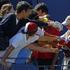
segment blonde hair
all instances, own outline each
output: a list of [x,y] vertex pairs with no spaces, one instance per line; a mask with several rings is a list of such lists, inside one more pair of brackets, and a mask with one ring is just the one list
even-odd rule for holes
[[3,15],[7,13],[9,13],[9,11],[14,7],[10,4],[4,4],[3,6],[2,4],[1,11],[2,16]]

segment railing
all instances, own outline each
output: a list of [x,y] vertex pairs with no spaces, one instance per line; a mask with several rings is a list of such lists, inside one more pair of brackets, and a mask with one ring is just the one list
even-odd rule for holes
[[[33,63],[25,63],[25,64],[24,63],[20,63],[20,62],[19,63],[12,63],[12,65],[10,67],[6,67],[4,65],[0,64],[0,70],[50,70],[50,69],[48,69],[49,65],[47,66],[46,65],[40,65],[40,66],[38,65],[38,66],[33,64]],[[55,70],[70,70],[70,65],[64,65],[62,64],[62,65],[53,65],[53,67],[55,67],[56,69]],[[17,59],[20,59],[20,60],[24,58],[17,58]],[[67,67],[67,69],[64,69],[64,67]],[[10,59],[13,59],[13,58],[10,58]],[[53,70],[52,68],[51,70]],[[57,69],[57,68],[59,68]],[[11,64],[11,63],[10,64]]]
[[[5,65],[0,64],[0,70],[54,70],[52,69],[54,66],[55,70],[70,70],[70,62],[69,65],[67,61],[66,60],[66,64],[63,64],[63,63],[65,60],[62,62],[62,64],[60,64],[52,65],[52,68],[51,69],[47,68],[50,66],[48,65],[37,65],[39,64],[35,65],[31,62],[28,62],[24,63],[23,64],[23,60],[27,59],[28,58],[7,58],[10,59],[17,59],[15,60],[19,59],[17,60],[22,60],[21,62],[22,62],[21,64],[20,62],[21,61],[15,62],[17,63],[11,63],[13,64],[9,67],[3,66]],[[58,62],[63,58],[61,57],[65,58],[62,56],[62,51],[63,53],[62,48],[58,55],[58,57],[60,57],[58,60]],[[0,59],[2,59],[1,56]],[[61,55],[59,55],[60,53]],[[10,62],[9,64],[11,64]],[[69,59],[70,59],[70,58],[69,57]]]

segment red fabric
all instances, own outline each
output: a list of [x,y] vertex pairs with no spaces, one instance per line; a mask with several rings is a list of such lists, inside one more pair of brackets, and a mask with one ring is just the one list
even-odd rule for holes
[[[53,59],[55,54],[56,53],[48,52],[43,53],[36,51],[34,51],[32,55],[33,58],[38,59]],[[49,26],[45,31],[49,33],[50,34],[58,36],[60,35],[60,31],[57,29],[53,27]],[[43,47],[44,43],[41,43],[41,47]]]
[[70,48],[70,43],[69,41],[66,45],[66,46]]
[[65,41],[64,40],[60,40],[59,43],[59,44],[64,45],[65,43]]
[[[44,52],[33,51],[32,56],[34,59],[53,59],[54,55],[54,53],[49,52],[45,52],[43,53]],[[41,45],[42,48],[44,44],[44,43],[39,44]]]
[[29,32],[33,32],[37,30],[37,26],[38,27],[36,23],[32,22],[27,22],[29,23],[27,27],[27,31]]
[[49,25],[45,31],[50,34],[58,36],[60,36],[60,32],[57,28],[50,26]]
[[57,44],[57,46],[56,47],[60,49],[62,46],[66,44],[64,40],[60,40],[58,43],[59,43],[59,45]]

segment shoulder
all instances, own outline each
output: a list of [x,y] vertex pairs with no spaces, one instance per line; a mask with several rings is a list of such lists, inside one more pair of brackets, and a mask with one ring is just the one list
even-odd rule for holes
[[12,18],[12,20],[14,16],[15,17],[17,16],[13,13],[10,13],[6,15],[2,18],[4,19],[8,19]]
[[21,33],[18,33],[12,37],[9,41],[11,43],[19,42],[18,43],[20,42],[24,42],[22,41],[26,39],[26,35]]
[[16,35],[12,37],[9,41],[9,45],[11,45],[16,48],[19,47],[20,47],[25,43],[26,39],[25,35],[21,33],[17,33]]
[[19,33],[18,33],[11,38],[12,39],[21,39],[26,36],[24,35],[26,34]]
[[5,19],[13,17],[17,17],[16,16],[14,13],[10,13],[6,15],[3,17]]
[[9,13],[11,14],[8,14],[2,18],[1,23],[0,21],[0,25],[2,25],[6,23],[9,24],[7,23],[11,23],[16,20],[16,15],[13,13]]

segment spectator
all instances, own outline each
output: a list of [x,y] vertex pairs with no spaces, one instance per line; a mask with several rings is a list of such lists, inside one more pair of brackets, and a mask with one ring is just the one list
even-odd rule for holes
[[[66,42],[64,52],[65,52],[64,65],[68,65],[68,64],[70,60],[68,57],[70,57],[70,49],[69,51],[70,45],[70,15],[68,16],[67,16],[65,20],[62,24],[66,26],[68,29],[68,31],[60,37]],[[68,66],[64,66],[63,69],[67,69],[68,70]]]
[[[40,21],[45,23],[42,24],[48,24],[48,26],[44,26],[44,27],[42,25],[43,30],[44,29],[45,33],[45,37],[40,39],[39,40],[38,42],[42,48],[43,47],[46,45],[48,48],[49,46],[49,50],[51,48],[56,49],[52,47],[56,47],[56,44],[53,45],[52,42],[53,41],[57,38],[57,35],[58,37],[60,33],[58,25],[57,27],[52,25],[54,24],[53,23],[55,23],[48,15],[48,9],[46,4],[44,3],[40,3],[36,5],[34,9],[37,13],[38,19]],[[36,51],[34,53],[33,51],[32,57],[34,60],[35,61],[36,60],[37,61],[39,65],[51,65],[53,60],[56,53],[48,52],[43,53]],[[38,69],[40,69],[45,68],[43,66]],[[54,22],[50,25],[50,23],[49,22]],[[57,28],[58,28],[58,29],[57,30]],[[47,56],[48,56],[48,57],[47,58]]]
[[[2,36],[0,37],[1,39],[4,38],[4,40],[2,41],[2,40],[0,40],[0,45],[2,45],[2,46],[0,46],[0,48],[5,50],[7,46],[6,45],[5,46],[3,45],[4,43],[3,41],[7,41],[5,40],[6,37],[8,41],[13,35],[16,34],[19,29],[21,28],[22,26],[25,26],[26,22],[30,21],[26,19],[29,15],[31,13],[31,5],[28,3],[24,1],[22,1],[18,3],[16,8],[16,14],[15,13],[10,13],[6,15],[6,17],[3,18],[3,20],[0,22],[0,28],[2,28],[0,29],[1,30],[0,32],[3,32],[0,34]],[[2,43],[3,43],[3,44]],[[6,44],[6,43],[5,43]]]
[[[37,30],[38,28],[36,24],[32,22],[28,22],[25,26],[24,30],[23,31],[23,32],[18,33],[10,39],[10,45],[6,51],[6,52],[3,57],[2,62],[2,64],[6,65],[6,61],[7,57],[10,56],[8,57],[13,57],[17,58],[18,53],[20,52],[22,48],[26,49],[24,47],[34,50],[38,50],[43,52],[47,51],[51,51],[53,49],[47,49],[49,48],[45,49],[47,48],[37,47],[35,45],[35,48],[32,44],[32,43],[39,39],[39,35],[36,35]],[[26,60],[22,63],[25,63],[28,58],[31,54],[31,52],[29,55],[25,55],[24,58],[27,58],[23,60]],[[7,62],[9,62],[13,63],[15,60],[14,59],[12,60],[8,59],[10,60],[7,60]],[[53,52],[57,51],[57,49],[53,51]],[[25,31],[25,35],[24,33]],[[30,44],[30,45],[29,46],[29,44]],[[16,51],[17,51],[17,52],[16,53]]]
[[2,6],[4,4],[10,3],[10,0],[0,0],[0,10]]
[[2,16],[3,16],[9,13],[13,13],[14,11],[12,4],[8,3],[10,4],[6,4],[2,5],[1,10],[1,12]]
[[7,4],[2,5],[1,10],[0,9],[1,17],[0,15],[1,20],[0,21],[4,18],[7,17],[7,14],[12,13],[14,13],[14,10],[12,4],[9,3]]
[[69,40],[70,41],[69,37],[68,37],[70,34],[70,16],[67,16],[65,20],[62,24],[66,26],[68,30],[68,31],[64,34],[60,37],[63,38],[66,42],[66,44]]

